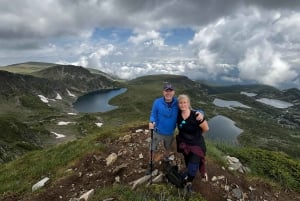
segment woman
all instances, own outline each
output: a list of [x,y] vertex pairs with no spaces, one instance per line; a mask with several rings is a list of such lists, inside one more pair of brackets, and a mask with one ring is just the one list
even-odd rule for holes
[[179,109],[180,109],[177,119],[177,127],[179,131],[178,135],[176,136],[177,144],[177,151],[183,154],[185,163],[187,170],[187,177],[186,182],[187,190],[191,191],[192,187],[192,183],[195,177],[198,170],[199,170],[203,179],[208,180],[205,168],[205,161],[206,147],[204,139],[203,134],[209,130],[208,124],[204,117],[202,121],[198,121],[196,118],[196,113],[191,109],[190,98],[186,95],[179,95],[178,98]]

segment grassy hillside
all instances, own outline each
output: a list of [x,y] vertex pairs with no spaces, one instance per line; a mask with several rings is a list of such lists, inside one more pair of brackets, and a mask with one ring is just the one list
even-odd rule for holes
[[[0,70],[0,78],[1,82],[0,95],[0,118],[2,118],[2,125],[5,126],[5,123],[10,122],[10,118],[14,118],[12,122],[19,122],[27,128],[33,128],[31,131],[35,139],[35,143],[28,138],[22,138],[26,133],[22,132],[23,128],[20,123],[15,123],[13,127],[9,127],[1,130],[1,137],[8,136],[13,133],[21,139],[14,139],[18,145],[14,145],[14,140],[10,141],[0,139],[1,140],[0,155],[0,162],[11,160],[29,150],[36,149],[35,147],[44,147],[62,141],[56,140],[52,132],[57,133],[61,132],[69,134],[65,139],[71,139],[85,135],[87,131],[85,121],[81,119],[81,115],[74,117],[67,114],[73,111],[72,104],[77,98],[69,95],[71,93],[79,96],[89,92],[101,89],[113,88],[120,87],[119,83],[104,76],[93,74],[81,67],[49,64],[45,63],[30,62],[28,63],[12,65],[7,67],[11,72]],[[59,119],[67,121],[75,121],[79,124],[74,124],[62,127],[57,125]],[[43,134],[39,130],[48,131],[48,136]],[[39,96],[44,96],[47,100],[42,101]],[[19,143],[20,140],[24,143]]]
[[[223,115],[231,119],[236,122],[237,126],[245,131],[238,137],[242,145],[257,147],[272,150],[283,151],[297,158],[300,158],[300,143],[299,118],[300,114],[299,103],[299,90],[294,90],[280,91],[272,87],[259,85],[239,86],[217,87],[207,86],[191,80],[184,76],[170,75],[153,75],[140,77],[126,82],[120,83],[101,78],[97,86],[104,84],[106,86],[120,86],[128,88],[127,92],[110,100],[110,105],[117,105],[118,109],[100,115],[106,126],[113,126],[125,124],[132,121],[144,122],[148,122],[150,112],[153,100],[162,95],[162,87],[164,82],[170,82],[174,84],[177,95],[183,93],[188,94],[191,98],[193,108],[203,108],[206,112],[208,120],[217,115]],[[49,79],[54,76],[56,80],[76,89],[80,87],[85,91],[96,86],[93,80],[98,79],[84,68],[68,66],[55,66],[38,71],[39,76]],[[62,116],[58,111],[67,111],[70,106],[71,99],[66,102],[55,101],[50,108],[32,95],[26,95],[15,100],[20,108],[8,107],[2,104],[3,111],[8,111],[14,113],[18,112],[24,108],[24,114],[37,117],[44,119],[43,116],[49,118],[52,114]],[[272,107],[256,101],[256,98],[250,97],[240,94],[241,91],[256,93],[258,97],[267,97],[271,98],[276,97],[280,98],[285,97],[289,101],[295,104],[289,111]],[[220,98],[226,100],[235,100],[251,107],[250,109],[239,108],[233,109],[218,107],[213,104],[214,98]],[[19,86],[15,84],[9,84],[3,88],[13,90]],[[24,85],[24,89],[36,86],[39,81],[35,81],[28,85]],[[43,88],[40,83],[36,88],[46,89],[47,92],[56,87]],[[21,83],[19,78],[11,83]],[[37,111],[37,115],[32,114],[32,111]],[[14,97],[14,92],[8,94]],[[10,102],[10,100],[4,100],[4,102]]]
[[3,70],[14,73],[26,74],[30,74],[36,71],[42,70],[42,69],[50,67],[56,64],[51,63],[33,62],[25,62],[27,63],[14,64],[2,67],[0,67],[0,70]]
[[[46,129],[54,128],[58,120],[68,120],[76,122],[76,125],[64,128],[70,132],[76,131],[78,135],[76,140],[39,150],[31,151],[13,161],[0,165],[0,197],[8,194],[30,196],[32,184],[43,177],[50,176],[53,184],[72,174],[67,170],[76,164],[86,165],[81,159],[110,150],[110,143],[119,136],[124,136],[131,130],[141,127],[147,127],[150,112],[153,100],[161,96],[163,83],[167,81],[174,83],[176,94],[187,93],[191,98],[193,107],[205,109],[208,119],[221,114],[234,120],[240,128],[244,129],[244,133],[240,137],[240,141],[245,147],[236,147],[216,146],[210,142],[208,158],[222,162],[221,155],[229,153],[238,157],[251,168],[254,177],[258,176],[269,180],[286,189],[292,189],[296,191],[300,189],[299,178],[300,170],[298,157],[300,152],[299,129],[287,128],[278,123],[276,118],[283,114],[284,110],[267,107],[249,97],[241,95],[236,88],[232,93],[230,88],[223,89],[223,93],[219,90],[212,90],[206,86],[191,80],[184,76],[168,75],[143,76],[121,84],[129,90],[125,93],[111,99],[110,104],[119,106],[118,109],[105,113],[83,114],[74,117],[67,116],[65,112],[71,105],[54,103],[50,109],[47,105],[41,103],[35,96],[25,96],[18,100],[18,106],[24,106],[19,110],[11,109],[13,105],[1,111],[12,110],[12,116],[4,116],[6,112],[1,112],[0,127],[7,133],[1,137],[2,141],[16,141],[16,146],[21,146],[16,138],[28,137],[32,139],[29,134],[33,132],[42,132]],[[216,107],[212,102],[216,97],[228,100],[236,100],[251,107],[251,109],[238,108],[234,110]],[[142,199],[143,192],[133,192],[125,186],[115,186],[109,195],[114,194],[127,198],[138,197]],[[99,197],[108,192],[107,188],[99,188],[96,193]],[[100,119],[105,124],[100,128],[93,124]],[[265,94],[264,90],[259,85],[255,92]],[[25,114],[15,115],[23,109]],[[256,88],[252,85],[250,93]],[[291,156],[281,153],[286,152]],[[218,150],[213,152],[210,150]]]
[[[61,181],[67,178],[78,177],[78,172],[68,171],[80,168],[84,168],[79,171],[95,169],[91,165],[100,165],[100,162],[88,163],[94,157],[103,153],[110,153],[112,147],[108,145],[113,142],[120,136],[128,135],[129,130],[134,129],[136,121],[132,123],[118,127],[103,128],[82,139],[74,141],[47,149],[31,152],[7,164],[0,165],[0,197],[7,195],[14,194],[30,200],[30,196],[34,196],[38,193],[31,193],[31,186],[37,181],[46,176],[51,177],[51,185],[45,188],[50,188],[56,185],[60,188],[64,188],[64,186],[59,187]],[[265,180],[265,186],[268,183],[275,188],[280,189],[291,189],[297,192],[300,188],[299,178],[300,172],[299,162],[288,156],[279,152],[274,152],[258,149],[247,148],[229,147],[221,145],[216,146],[212,143],[208,143],[208,159],[218,161],[214,166],[224,165],[221,157],[227,154],[238,157],[246,165],[251,168],[251,172],[248,176],[253,186],[258,177],[260,181]],[[160,196],[164,196],[164,200],[182,200],[170,185],[153,185],[152,187],[144,189],[143,187],[133,191],[127,184],[120,185],[116,184],[111,186],[107,184],[103,187],[98,186],[96,190],[96,194],[93,200],[102,200],[106,197],[117,197],[121,200],[141,200],[155,198],[159,199]],[[133,161],[133,167],[137,166],[136,159],[127,159],[127,163]],[[236,174],[237,181],[241,176]],[[96,172],[101,172],[101,169],[96,169]],[[43,189],[40,193],[47,193]],[[198,196],[197,200],[204,200]],[[72,183],[77,186],[79,183]],[[111,175],[112,179],[115,176]],[[70,189],[68,185],[66,188]]]
[[[239,93],[242,91],[257,93],[259,97],[267,97],[272,98],[269,91],[272,90],[272,94],[278,94],[279,98],[284,97],[286,92],[282,92],[274,88],[266,86],[237,86],[221,87],[213,90],[205,85],[194,82],[183,76],[167,75],[155,75],[142,77],[129,81],[127,84],[128,91],[111,100],[110,104],[119,106],[119,108],[107,113],[104,117],[105,122],[112,125],[125,123],[129,121],[138,120],[147,122],[148,120],[153,100],[162,95],[162,87],[164,82],[168,81],[174,83],[177,95],[183,93],[188,94],[191,98],[193,108],[203,108],[206,112],[208,119],[218,115],[223,115],[235,121],[237,126],[245,131],[239,136],[239,140],[242,145],[255,147],[277,151],[282,151],[296,158],[300,158],[300,135],[299,124],[295,120],[300,114],[299,106],[295,101],[299,100],[297,93],[288,92],[291,98],[286,101],[295,102],[295,106],[287,112],[285,109],[279,109],[256,101],[256,97],[248,97]],[[226,100],[235,100],[251,107],[250,109],[240,108],[233,109],[218,107],[213,104],[214,98],[220,98]],[[121,115],[126,115],[126,118],[122,118]]]
[[[126,122],[133,120],[148,121],[151,109],[154,99],[162,96],[162,87],[165,82],[169,82],[173,83],[176,91],[176,95],[183,93],[189,94],[192,99],[192,103],[195,104],[200,100],[207,100],[205,93],[205,89],[200,87],[202,86],[194,82],[184,76],[170,75],[154,75],[152,76],[146,76],[135,79],[128,81],[125,87],[129,89],[127,92],[116,97],[111,100],[110,104],[119,106],[119,108],[110,112],[105,115],[106,120],[110,123],[115,121]],[[126,115],[126,120],[119,115]]]

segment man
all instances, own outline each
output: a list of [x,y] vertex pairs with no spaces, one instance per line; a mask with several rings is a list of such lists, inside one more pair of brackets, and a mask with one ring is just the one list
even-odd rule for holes
[[[173,140],[173,136],[176,126],[177,117],[179,110],[177,98],[173,96],[175,96],[175,91],[173,86],[169,83],[165,83],[163,87],[163,91],[162,92],[163,96],[154,100],[151,111],[150,118],[149,129],[152,130],[153,128],[153,140],[150,147],[150,152],[152,151],[154,159],[155,152],[160,142],[163,142],[164,148],[165,148],[164,159],[168,158]],[[152,163],[149,163],[147,172],[145,173],[150,174],[153,169],[151,166]],[[203,116],[200,112],[195,113],[198,114],[197,119],[202,120]]]

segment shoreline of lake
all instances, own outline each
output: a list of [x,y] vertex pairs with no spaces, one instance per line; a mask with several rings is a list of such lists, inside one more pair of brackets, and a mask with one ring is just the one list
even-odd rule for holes
[[91,92],[88,93],[81,96],[73,103],[73,107],[76,111],[86,113],[106,112],[117,108],[118,106],[109,105],[108,102],[113,98],[116,96],[126,92],[128,88],[116,88],[112,89],[103,89]]

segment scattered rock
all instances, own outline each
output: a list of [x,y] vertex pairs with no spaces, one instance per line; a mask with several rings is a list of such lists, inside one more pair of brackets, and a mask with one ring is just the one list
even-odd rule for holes
[[91,199],[91,198],[94,194],[94,189],[92,189],[82,195],[80,196],[79,201],[87,201]]
[[238,199],[242,199],[243,195],[243,193],[240,188],[236,188],[232,190],[233,196]]
[[161,173],[155,177],[152,181],[154,183],[158,183],[163,181],[165,175],[162,173]]
[[[149,180],[151,177],[151,175],[146,175],[136,180],[129,183],[131,186],[132,184],[132,189],[134,189],[139,185],[143,184],[148,181],[149,181]],[[156,176],[158,174],[158,170],[157,169],[152,172],[152,177]]]
[[250,169],[247,167],[243,166],[241,162],[240,162],[238,158],[229,156],[225,156],[225,159],[228,164],[228,170],[235,171],[237,171],[241,173],[250,172]]
[[98,156],[94,154],[93,156],[97,162],[98,161],[103,157],[99,156]]
[[121,136],[120,140],[126,143],[131,142],[132,136],[130,135],[126,135],[122,137]]
[[112,173],[114,174],[118,174],[121,170],[126,168],[128,165],[127,163],[124,163],[120,165],[113,169]]
[[114,201],[116,199],[114,198],[107,198],[102,201]]
[[44,178],[32,186],[32,191],[34,191],[42,187],[47,183],[50,178],[46,177]]
[[[31,201],[49,200],[66,200],[66,197],[70,201],[87,201],[94,194],[93,189],[103,186],[109,186],[115,183],[129,184],[132,189],[136,189],[139,186],[144,184],[149,185],[150,175],[144,175],[148,160],[147,156],[149,145],[145,140],[149,137],[144,129],[144,135],[140,129],[136,134],[134,129],[131,133],[118,139],[117,141],[111,140],[104,141],[109,147],[109,149],[86,156],[77,164],[67,170],[68,174],[68,178],[62,181],[59,185],[53,184],[45,191],[38,192],[42,195],[36,198],[32,197]],[[208,159],[207,162],[207,170],[211,179],[204,184],[198,175],[196,179],[194,189],[197,193],[201,193],[208,200],[246,201],[255,200],[261,201],[268,200],[285,201],[294,199],[284,199],[281,192],[277,194],[273,192],[271,188],[267,187],[262,187],[257,181],[245,181],[245,176],[238,172],[249,172],[250,170],[242,164],[239,159],[231,156],[226,156],[227,168],[220,167]],[[180,157],[181,155],[176,152],[169,156],[169,160],[177,164],[181,171],[184,167],[184,161]],[[164,174],[156,169],[152,175],[152,183],[164,182]],[[160,169],[163,168],[162,164],[157,161],[153,167]],[[113,201],[118,199],[112,197],[108,197],[102,201]],[[28,201],[28,199],[19,198],[11,201]],[[160,150],[157,154],[157,159],[162,160]],[[284,193],[285,198],[287,198],[287,193]],[[55,192],[55,198],[51,197]],[[156,161],[156,157],[153,160]]]
[[118,156],[117,155],[116,153],[111,153],[106,159],[106,165],[109,166],[116,161]]
[[120,183],[120,176],[116,176],[118,177],[115,177],[115,181],[116,183]]
[[211,182],[212,180],[213,182],[218,180],[222,180],[225,179],[225,176],[221,175],[222,176],[214,176],[211,178]]

